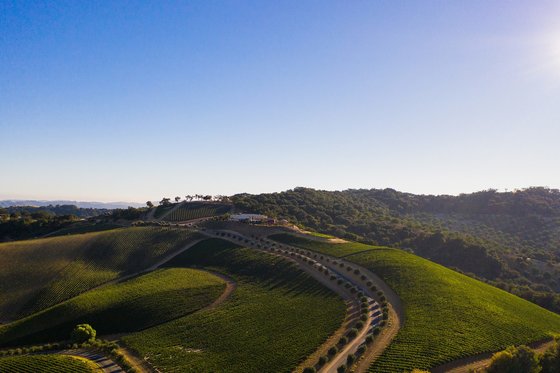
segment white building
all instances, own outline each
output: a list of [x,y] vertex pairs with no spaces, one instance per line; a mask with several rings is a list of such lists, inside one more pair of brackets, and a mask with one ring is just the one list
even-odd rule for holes
[[265,222],[269,220],[269,219],[266,215],[254,214],[247,214],[244,213],[240,214],[235,214],[231,215],[230,220],[240,222],[248,222],[252,223],[259,222]]

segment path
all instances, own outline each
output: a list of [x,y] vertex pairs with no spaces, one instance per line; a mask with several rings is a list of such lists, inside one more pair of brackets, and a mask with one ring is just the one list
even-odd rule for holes
[[[366,353],[362,359],[369,365],[377,355],[385,349],[397,332],[400,326],[402,317],[402,309],[400,305],[400,300],[393,291],[376,276],[369,271],[353,263],[323,254],[319,254],[308,250],[277,243],[264,237],[249,237],[234,231],[224,230],[204,230],[200,232],[210,237],[225,239],[238,244],[280,255],[298,263],[303,270],[340,295],[344,299],[353,299],[358,308],[359,302],[356,296],[348,295],[348,291],[342,286],[331,280],[317,269],[324,268],[339,278],[351,283],[355,287],[361,290],[370,300],[370,307],[365,325],[355,338],[348,342],[334,358],[318,371],[328,373],[334,373],[338,367],[346,362],[347,356],[355,353],[359,346],[364,343],[366,337],[374,326],[379,322],[379,317],[374,318],[373,312],[380,306],[373,300],[378,297],[366,284],[369,280],[386,294],[388,301],[395,300],[395,306],[389,305],[389,310],[398,309],[392,312],[393,320],[385,329],[390,329],[385,338],[376,339],[374,343],[377,354]],[[337,265],[342,262],[345,264],[344,269],[349,265],[353,268],[352,272],[341,274]],[[358,276],[353,273],[354,269],[360,269]],[[335,345],[329,340],[329,346]],[[365,274],[365,279],[360,278]]]
[[48,352],[42,352],[39,354],[51,354],[64,355],[86,359],[98,366],[100,371],[106,373],[124,373],[125,371],[116,363],[108,357],[99,352],[82,349],[67,349],[69,350],[64,350]]
[[[434,368],[430,371],[433,373],[461,373],[478,372],[489,366],[493,353],[484,353],[452,361]],[[543,353],[550,347],[554,345],[554,340],[546,340],[528,344],[529,347],[539,353]]]

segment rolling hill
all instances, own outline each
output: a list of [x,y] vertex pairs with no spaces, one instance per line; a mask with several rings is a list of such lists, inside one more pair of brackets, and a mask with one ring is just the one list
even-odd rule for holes
[[400,297],[404,307],[404,325],[394,341],[375,364],[369,370],[373,372],[400,372],[414,368],[429,369],[452,360],[479,353],[500,350],[512,344],[521,344],[548,338],[555,334],[560,334],[560,316],[506,292],[402,250],[351,243],[333,243],[283,234],[270,236],[277,241],[344,258],[370,270],[382,278]]
[[109,281],[146,269],[165,256],[178,250],[195,238],[192,231],[181,229],[150,227],[136,227],[106,231],[33,240],[21,241],[0,244],[0,294],[0,322],[4,322],[28,315],[73,297],[85,291]]

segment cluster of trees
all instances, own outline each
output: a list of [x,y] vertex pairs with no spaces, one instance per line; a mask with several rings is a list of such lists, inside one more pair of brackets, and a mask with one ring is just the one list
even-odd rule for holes
[[560,347],[557,342],[542,354],[538,354],[526,346],[516,347],[512,346],[503,351],[497,353],[493,355],[491,364],[486,370],[487,373],[513,373],[517,372],[522,373],[556,373],[560,372]]
[[33,212],[22,210],[10,213],[8,209],[0,209],[0,241],[7,241],[34,238],[68,226],[76,221],[81,220],[75,215],[55,215],[47,211],[40,210]]
[[[560,268],[560,193],[557,189],[531,188],[501,193],[491,190],[457,196],[431,196],[402,193],[391,189],[351,190],[330,192],[304,188],[296,188],[285,192],[257,195],[241,194],[231,197],[237,209],[265,214],[274,217],[287,219],[297,225],[313,230],[371,244],[400,247],[439,263],[501,287],[554,311],[560,312],[560,281],[557,275]],[[458,219],[465,225],[478,227],[469,231],[454,228]],[[533,265],[527,258],[538,259],[546,265]],[[483,234],[478,234],[480,227],[486,228]],[[508,243],[513,241],[517,246],[512,248]],[[546,232],[542,220],[547,220]],[[525,231],[514,227],[526,227]],[[433,217],[426,220],[422,216]],[[524,242],[534,242],[530,246]],[[507,218],[508,224],[503,223]]]

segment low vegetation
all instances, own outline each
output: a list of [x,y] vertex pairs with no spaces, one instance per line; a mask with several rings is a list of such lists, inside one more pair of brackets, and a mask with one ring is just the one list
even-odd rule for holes
[[[75,325],[79,323],[92,324],[100,335],[137,331],[147,327],[162,323],[193,312],[210,304],[222,293],[225,285],[223,280],[207,272],[193,269],[173,268],[153,272],[122,283],[111,285],[87,292],[62,303],[7,325],[0,327],[0,346],[60,341],[67,338]],[[72,344],[85,342],[72,340]],[[84,327],[78,331],[89,329]],[[86,338],[92,340],[95,336]]]
[[289,371],[294,368],[325,341],[328,336],[338,328],[344,318],[345,306],[342,300],[297,268],[295,264],[284,259],[251,249],[241,248],[223,240],[214,239],[204,241],[174,259],[168,266],[204,266],[224,273],[236,279],[237,288],[230,299],[218,307],[198,312],[124,338],[124,342],[145,357],[158,369],[169,371],[223,371],[225,366],[229,372]]
[[[370,369],[374,372],[400,372],[414,368],[427,369],[455,359],[483,352],[495,351],[512,344],[521,344],[543,339],[560,332],[560,316],[508,293],[404,251],[396,249],[372,247],[368,252],[361,247],[356,249],[354,254],[347,252],[345,258],[371,270],[382,278],[401,298],[405,311],[405,324],[389,347]],[[317,242],[309,240],[307,246],[302,239],[297,245],[325,253],[340,253],[339,244]]]
[[213,203],[193,202],[179,204],[177,208],[164,218],[165,221],[174,222],[184,221],[222,215],[228,213],[231,209],[231,205],[212,202]]
[[4,357],[0,359],[0,372],[7,373],[50,373],[54,372],[61,373],[91,373],[100,371],[96,365],[84,359],[63,355],[24,355],[22,356]]
[[192,232],[182,229],[151,227],[136,227],[68,236],[6,243],[0,244],[0,295],[0,322],[28,315],[68,299],[94,287],[122,276],[140,271],[150,266],[166,255],[181,248],[193,237]]

